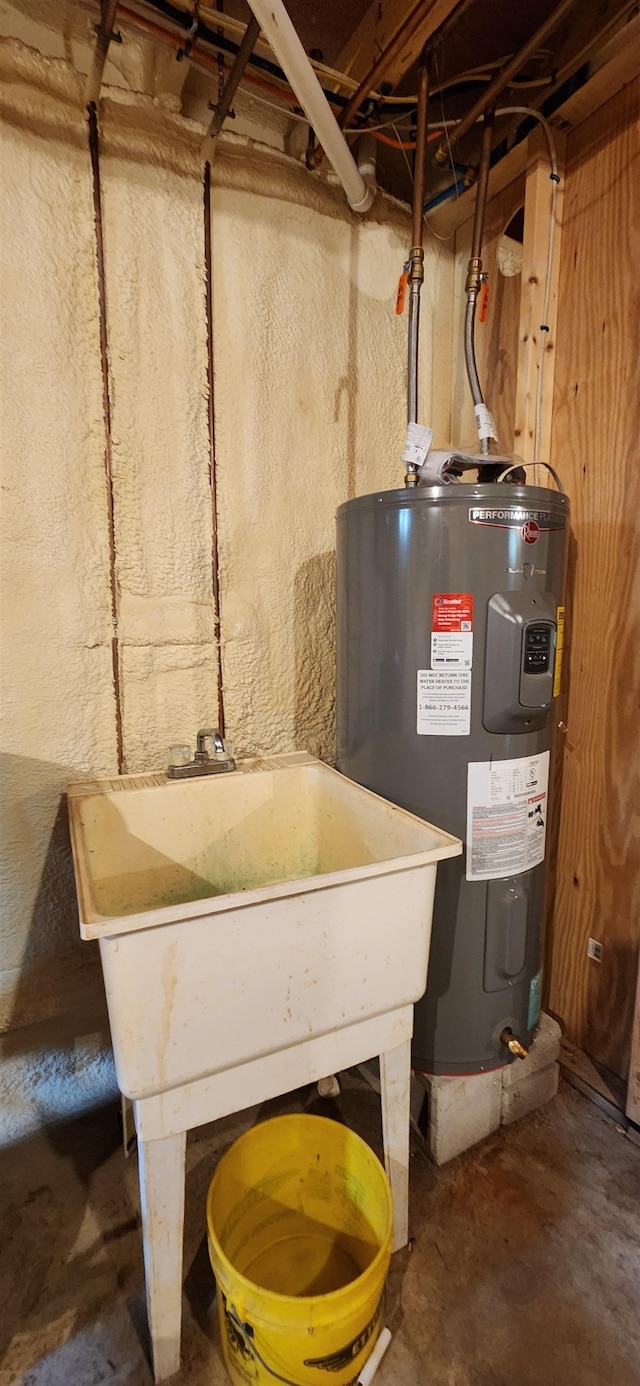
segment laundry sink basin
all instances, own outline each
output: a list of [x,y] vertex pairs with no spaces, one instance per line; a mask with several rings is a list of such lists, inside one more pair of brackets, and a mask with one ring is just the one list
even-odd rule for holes
[[169,782],[161,773],[69,785],[69,812],[82,937],[99,940],[119,1086],[134,1101],[281,1050],[419,999],[425,989],[437,860],[461,853],[459,840],[379,798],[308,755],[300,754],[243,762],[230,774]]

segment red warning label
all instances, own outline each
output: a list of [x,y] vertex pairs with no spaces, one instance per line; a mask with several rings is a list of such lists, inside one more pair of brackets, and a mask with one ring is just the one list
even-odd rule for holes
[[471,633],[473,629],[473,621],[474,599],[472,594],[464,593],[442,593],[433,595],[432,606],[432,633]]

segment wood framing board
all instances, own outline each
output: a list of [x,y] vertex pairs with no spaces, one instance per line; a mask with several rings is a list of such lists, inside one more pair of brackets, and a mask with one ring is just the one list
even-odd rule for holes
[[[348,74],[359,80],[365,76],[417,7],[417,0],[374,0],[336,60],[334,65],[337,70]],[[459,0],[434,0],[430,11],[415,33],[406,42],[395,60],[384,73],[384,81],[394,87],[417,59],[425,43],[457,7]]]
[[607,103],[627,85],[635,79],[640,71],[640,15],[636,14],[629,19],[601,49],[593,54],[590,60],[592,75],[587,83],[569,98],[561,109],[562,118],[575,128],[591,116],[595,110]]
[[[526,177],[524,233],[515,411],[514,448],[527,463],[536,459],[535,439],[538,380],[544,357],[539,434],[537,457],[549,461],[554,377],[562,214],[564,193],[565,137],[554,131],[553,136],[559,181],[554,187],[550,149],[543,130],[538,129],[528,139],[529,160]],[[550,236],[553,228],[549,302],[545,312],[545,296]]]
[[[635,80],[640,69],[640,15],[632,18],[592,60],[592,74],[582,87],[564,102],[550,118],[555,137],[560,131],[568,135],[585,121],[589,121],[591,130],[598,127],[591,118],[629,84]],[[475,191],[473,185],[434,211],[429,219],[434,231],[443,237],[451,235],[472,213]],[[522,140],[491,171],[490,189],[494,195],[527,168],[527,140]]]
[[626,1115],[640,1127],[640,964],[639,966],[635,1005],[628,1086],[627,1094]]
[[[499,271],[497,259],[499,241],[514,215],[525,203],[525,179],[522,175],[488,201],[482,251],[483,267],[488,274],[489,300],[486,322],[476,322],[476,353],[479,375],[486,401],[495,418],[501,447],[509,453],[513,449],[521,289],[521,275],[506,277]],[[455,279],[453,313],[454,338],[457,348],[454,352],[452,379],[452,444],[474,452],[479,446],[464,360],[463,333],[465,302],[465,283],[471,242],[472,220],[468,220],[456,235]]]
[[563,1038],[561,1042],[559,1061],[565,1078],[576,1086],[593,1100],[598,1099],[597,1104],[602,1106],[613,1116],[623,1115],[624,1107],[624,1095],[625,1085],[621,1080],[599,1069],[589,1057],[579,1049]]
[[[563,671],[567,713],[552,933],[549,1005],[570,1040],[623,1079],[628,1074],[640,938],[640,758],[638,751],[640,667],[640,472],[637,461],[640,432],[640,78],[568,137],[551,457],[571,497],[573,536]],[[601,963],[586,955],[589,938],[603,943]]]

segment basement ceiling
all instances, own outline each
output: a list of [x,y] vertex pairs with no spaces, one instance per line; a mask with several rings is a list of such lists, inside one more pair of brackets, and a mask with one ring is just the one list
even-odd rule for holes
[[[429,122],[441,131],[464,116],[506,61],[524,45],[558,6],[559,0],[436,0],[422,5],[423,19],[379,77],[349,128],[376,128],[379,183],[407,202],[411,195],[417,61],[426,42],[429,50],[430,86]],[[129,0],[117,6],[115,24],[123,43],[112,46],[104,80],[141,90],[149,79],[149,64],[128,61],[127,46],[154,45],[162,55],[163,91],[156,70],[148,93],[180,104],[184,112],[207,123],[208,104],[216,101],[251,13],[245,0]],[[639,46],[639,3],[628,0],[576,0],[513,78],[498,100],[498,107],[518,105],[541,111],[555,124],[566,125],[572,97],[584,90],[605,62],[629,42]],[[336,114],[419,6],[416,0],[287,0],[287,8],[327,94],[334,99]],[[65,57],[86,72],[101,11],[99,0],[0,0],[0,34],[19,38],[51,56]],[[308,129],[267,44],[260,38],[234,104],[249,133],[267,138],[274,130],[281,146],[291,148],[290,135],[298,127],[297,156],[304,157]],[[477,123],[460,141],[449,165],[438,169],[429,161],[426,196],[435,201],[457,178],[473,182],[479,155],[480,127]],[[530,117],[514,114],[497,117],[493,138],[494,164],[534,126]],[[334,80],[327,68],[346,75],[352,85]],[[576,106],[580,120],[590,111],[584,101]]]

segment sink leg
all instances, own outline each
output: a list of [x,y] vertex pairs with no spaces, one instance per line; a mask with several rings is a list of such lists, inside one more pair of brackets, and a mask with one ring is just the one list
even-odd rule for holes
[[138,1149],[147,1308],[155,1382],[161,1382],[179,1370],[181,1325],[186,1132],[182,1133],[151,1141],[139,1141]]
[[401,1045],[380,1055],[381,1099],[385,1165],[391,1186],[394,1214],[394,1224],[392,1248],[394,1252],[407,1245],[408,1239],[409,1148],[410,1111],[411,1043],[407,1041]]

